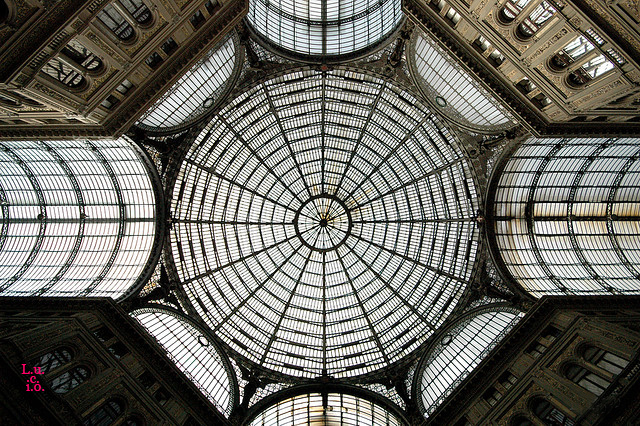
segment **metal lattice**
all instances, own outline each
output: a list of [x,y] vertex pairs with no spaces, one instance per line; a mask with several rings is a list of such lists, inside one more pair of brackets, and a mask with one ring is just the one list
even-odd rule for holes
[[236,352],[257,364],[286,374],[308,377],[321,375],[354,376],[388,366],[414,351],[437,329],[457,305],[469,281],[475,262],[478,238],[474,218],[477,207],[476,192],[465,160],[448,130],[408,92],[378,78],[344,69],[323,73],[307,70],[268,80],[239,95],[215,117],[196,140],[184,162],[173,191],[171,246],[179,277],[193,305],[208,325]]
[[510,274],[528,291],[537,297],[547,294],[573,294],[634,293],[640,291],[640,252],[637,246],[640,191],[640,171],[638,138],[605,139],[601,138],[577,139],[529,139],[509,159],[499,175],[493,203],[496,241],[500,256]]

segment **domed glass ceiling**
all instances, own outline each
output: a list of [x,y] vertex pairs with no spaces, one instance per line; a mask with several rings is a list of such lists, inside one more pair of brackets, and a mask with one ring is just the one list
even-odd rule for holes
[[207,324],[235,351],[254,363],[287,374],[309,377],[325,374],[340,377],[366,373],[394,363],[421,345],[446,318],[462,296],[473,269],[478,240],[474,218],[477,207],[476,191],[465,161],[450,132],[410,93],[378,78],[342,69],[324,73],[307,70],[290,73],[258,84],[231,101],[198,136],[183,164],[173,191],[171,247],[179,275],[189,299]]
[[397,28],[403,17],[401,9],[401,0],[312,0],[308,1],[296,0],[250,0],[247,18],[250,25],[262,38],[271,44],[291,52],[307,56],[334,56],[348,54],[365,49],[379,42]]

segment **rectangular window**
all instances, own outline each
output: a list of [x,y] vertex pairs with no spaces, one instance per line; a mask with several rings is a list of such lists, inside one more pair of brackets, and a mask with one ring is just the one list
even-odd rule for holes
[[190,21],[194,29],[198,29],[205,21],[205,18],[203,14],[199,9],[190,19]]
[[171,55],[178,47],[177,43],[174,40],[174,39],[170,37],[162,44],[161,48],[167,55]]
[[154,69],[158,67],[163,61],[162,57],[156,52],[153,52],[145,61],[145,62],[150,68]]

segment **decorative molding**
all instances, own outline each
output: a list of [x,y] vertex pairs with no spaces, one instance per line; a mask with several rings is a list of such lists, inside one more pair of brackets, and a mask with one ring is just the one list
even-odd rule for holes
[[555,35],[548,40],[531,55],[528,58],[532,61],[542,54],[548,50],[548,48],[557,42],[567,34],[568,34],[568,28],[564,27],[555,34]]
[[615,88],[623,85],[623,80],[619,79],[605,86],[604,86],[599,89],[584,96],[570,103],[573,106],[578,107],[594,98],[605,94],[609,92]]

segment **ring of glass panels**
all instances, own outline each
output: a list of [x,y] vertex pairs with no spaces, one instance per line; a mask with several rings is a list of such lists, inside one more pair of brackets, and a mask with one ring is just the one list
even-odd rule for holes
[[341,425],[400,426],[407,425],[404,420],[386,407],[361,397],[345,393],[331,392],[322,393],[318,392],[312,392],[298,395],[284,399],[268,407],[253,417],[247,422],[247,426],[288,426],[311,425]]
[[401,7],[401,0],[313,0],[309,1],[297,0],[250,0],[247,18],[249,24],[259,37],[270,45],[284,51],[307,59],[336,57],[365,51],[383,41],[398,28],[403,18]]
[[513,307],[495,306],[481,308],[465,316],[439,335],[439,339],[421,360],[414,378],[416,382],[413,387],[420,411],[427,417],[436,410],[439,406],[496,345],[517,323],[524,314]]
[[442,113],[460,125],[472,131],[495,132],[514,127],[516,123],[512,116],[498,100],[475,80],[461,66],[446,50],[440,47],[436,41],[424,32],[415,30],[408,48],[408,61],[418,86]]
[[116,140],[0,141],[0,217],[2,224],[0,235],[0,295],[7,296],[110,297],[119,298],[135,291],[148,278],[144,271],[150,271],[149,265],[154,262],[153,253],[158,235],[156,202],[160,191],[147,166],[147,160],[139,149],[128,140],[121,138]]
[[224,353],[210,337],[191,321],[180,314],[164,308],[156,307],[146,307],[130,313],[158,342],[178,367],[225,416],[229,417],[238,402],[238,393],[237,382],[231,364]]
[[474,218],[477,207],[477,195],[469,167],[449,130],[410,92],[378,77],[344,69],[322,73],[303,68],[259,83],[245,91],[223,108],[198,136],[185,158],[173,190],[171,248],[179,277],[193,306],[212,330],[238,354],[262,366],[285,374],[307,377],[330,375],[338,377],[354,376],[388,366],[415,350],[437,329],[457,305],[473,272],[478,241]]
[[536,298],[547,294],[572,294],[637,293],[640,289],[639,207],[640,203],[640,138],[592,138],[540,139],[532,138],[521,145],[505,161],[492,179],[492,190],[488,191],[487,210],[494,223],[489,232],[497,250],[494,254],[516,282]]
[[135,125],[145,130],[166,133],[174,133],[192,124],[212,109],[226,89],[230,88],[234,73],[239,71],[242,54],[238,37],[234,32],[220,42],[192,67],[160,98],[151,106]]

